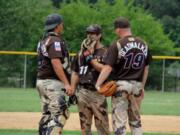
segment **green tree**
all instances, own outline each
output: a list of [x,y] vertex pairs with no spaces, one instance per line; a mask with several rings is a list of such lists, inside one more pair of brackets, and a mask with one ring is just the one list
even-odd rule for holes
[[143,38],[150,46],[153,55],[172,55],[173,53],[173,42],[171,42],[168,38],[168,36],[164,35],[163,30],[161,24],[154,19],[151,15],[146,14],[143,10],[139,8],[135,8],[130,5],[124,6],[124,2],[120,0],[113,5],[108,5],[105,1],[101,1],[97,2],[94,6],[90,6],[87,4],[81,2],[75,3],[71,3],[67,5],[63,5],[60,11],[60,13],[64,16],[65,28],[65,34],[64,32],[65,37],[69,43],[72,51],[76,50],[76,52],[79,48],[81,42],[84,37],[85,31],[86,26],[92,23],[96,23],[101,25],[103,29],[104,40],[103,40],[106,45],[109,45],[112,41],[115,36],[113,32],[113,23],[114,19],[118,16],[123,16],[127,17],[130,21],[132,26],[132,30],[134,34],[138,36]]
[[143,0],[133,0],[135,1],[135,5],[138,6],[142,7],[150,13],[159,20],[163,25],[164,30],[166,34],[168,34],[171,40],[174,41],[175,44],[177,48],[180,47],[180,34],[178,32],[180,24],[179,17],[180,19],[180,1],[178,0]]
[[[79,50],[81,42],[85,36],[85,30],[88,25],[94,23],[100,24],[103,29],[103,42],[107,47],[116,38],[114,33],[113,27],[113,23],[114,19],[118,16],[122,16],[127,17],[130,21],[134,35],[141,37],[147,42],[153,55],[173,55],[173,42],[169,40],[168,36],[163,33],[163,29],[160,23],[153,18],[152,15],[147,14],[143,9],[137,7],[133,7],[131,3],[128,4],[121,0],[117,0],[114,4],[108,4],[106,0],[99,1],[95,4],[89,4],[81,0],[67,4],[66,2],[62,3],[60,9],[53,7],[50,0],[25,0],[27,1],[17,0],[10,1],[0,0],[0,23],[1,27],[0,36],[0,50],[7,50],[30,51],[36,51],[36,45],[39,39],[43,34],[43,28],[44,20],[47,15],[51,13],[58,13],[62,14],[64,22],[64,30],[63,37],[68,41],[69,47],[71,52],[76,52]],[[22,76],[23,70],[23,58],[13,57],[4,57],[0,56],[0,62],[5,64],[4,66],[0,65],[0,75],[3,79],[7,78],[6,73],[9,72],[9,77],[15,77]],[[36,58],[28,58],[28,78],[30,82],[36,75]]]
[[[17,51],[35,51],[36,45],[40,36],[41,35],[42,35],[43,28],[43,24],[44,16],[45,16],[50,13],[47,9],[51,7],[48,0],[39,1],[35,0],[28,0],[24,1],[20,0],[15,0],[11,1],[1,0],[0,3],[0,26],[1,24],[0,31],[0,50]],[[9,85],[7,80],[17,80],[19,77],[20,81],[23,77],[24,56],[18,56],[20,55],[12,56],[13,55],[7,56],[2,56],[1,54],[0,58],[0,62],[2,63],[0,66],[0,75],[1,77],[0,82],[1,86]],[[27,79],[32,80],[32,77],[36,70],[35,67],[35,57],[28,60],[28,68],[27,70],[30,75]]]

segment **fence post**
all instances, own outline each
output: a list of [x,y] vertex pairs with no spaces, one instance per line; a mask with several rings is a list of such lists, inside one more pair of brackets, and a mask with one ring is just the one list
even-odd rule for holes
[[163,93],[164,91],[164,87],[165,75],[165,59],[163,59],[162,72],[162,89],[161,87],[162,91]]
[[25,53],[24,62],[24,75],[23,88],[26,89],[26,82],[27,68],[27,55]]

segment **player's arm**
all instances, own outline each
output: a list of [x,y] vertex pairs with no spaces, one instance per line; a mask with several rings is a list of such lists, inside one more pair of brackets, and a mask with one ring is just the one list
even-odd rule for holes
[[102,69],[100,74],[96,83],[96,88],[99,89],[99,88],[108,77],[110,74],[112,70],[112,67],[109,65],[104,65],[103,69]]
[[147,79],[149,71],[149,64],[152,60],[152,57],[149,50],[148,51],[148,55],[145,62],[145,66],[142,79],[142,99],[144,96],[144,90]]
[[102,69],[100,74],[96,83],[96,87],[98,90],[98,86],[99,88],[108,77],[110,74],[112,70],[112,67],[116,61],[118,56],[118,51],[117,46],[116,44],[112,44],[109,48],[107,54],[105,58],[105,62],[104,60],[105,65],[103,67],[103,69]]
[[91,62],[90,62],[93,67],[96,71],[101,72],[102,68],[103,70],[104,65],[96,60],[97,59],[92,59]]
[[63,69],[62,64],[59,58],[53,58],[55,59],[51,59],[51,62],[53,66],[53,68],[57,76],[64,84],[64,85],[68,85],[69,83],[69,81],[68,81]]
[[71,86],[74,92],[76,89],[77,85],[79,81],[79,73],[78,75],[79,71],[79,60],[78,62],[79,58],[79,55],[77,54],[72,62],[71,67],[72,72],[71,77]]
[[63,82],[64,86],[64,87],[66,90],[67,95],[72,95],[73,92],[70,85],[68,80],[65,74],[63,69],[62,64],[59,58],[55,58],[51,59],[51,62],[54,70],[58,78]]
[[79,80],[79,77],[77,72],[73,71],[71,77],[71,86],[73,90],[74,92],[76,88]]
[[150,64],[152,60],[152,56],[148,48],[148,53],[147,57],[145,61],[145,66],[143,74],[142,82],[142,86],[144,89],[148,75],[149,71],[149,64]]
[[148,75],[149,69],[149,65],[147,65],[146,67],[145,65],[144,73],[143,73],[142,86],[144,89]]

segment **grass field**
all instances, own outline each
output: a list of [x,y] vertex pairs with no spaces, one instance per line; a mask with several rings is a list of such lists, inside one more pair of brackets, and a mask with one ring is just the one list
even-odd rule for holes
[[[29,89],[23,90],[25,89],[5,88],[0,88],[0,112],[39,112],[40,110],[40,104],[38,94],[36,90],[37,89]],[[163,92],[165,93],[154,91],[148,91],[145,93],[145,97],[142,104],[141,113],[144,115],[176,115],[180,116],[180,93],[168,92]],[[69,108],[71,112],[77,112],[77,110],[76,106],[73,106]],[[108,98],[109,110],[110,113],[111,107],[110,98]]]
[[[40,101],[36,89],[25,89],[9,88],[0,88],[0,112],[39,112],[40,110]],[[161,93],[163,92],[152,91],[148,91],[145,93],[145,97],[142,104],[141,113],[144,115],[175,115],[180,116],[180,93],[167,92]],[[36,130],[6,129],[0,129],[0,135],[34,135],[38,134]],[[81,135],[80,131],[63,131],[63,135]],[[145,135],[178,135],[178,134],[150,133],[142,133]],[[71,112],[77,112],[77,110],[76,106],[73,106],[69,108]],[[109,113],[111,109],[111,102],[109,97],[108,99],[109,109]],[[97,133],[93,133],[93,135],[97,135]],[[126,135],[130,135],[129,133]]]
[[[0,129],[0,135],[37,135],[37,131],[33,130],[15,130],[11,129],[13,130]],[[81,134],[80,131],[63,131],[63,135],[80,135]],[[164,134],[156,133],[143,133],[143,135],[179,135],[177,134],[166,134],[162,133]],[[97,133],[93,133],[93,135],[99,135]],[[127,135],[130,135],[130,133],[127,133]]]

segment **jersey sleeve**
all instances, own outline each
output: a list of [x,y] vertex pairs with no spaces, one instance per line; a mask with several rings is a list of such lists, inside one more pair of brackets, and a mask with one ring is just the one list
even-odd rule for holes
[[152,61],[152,56],[149,50],[148,48],[148,50],[147,57],[145,63],[145,65],[149,65]]
[[77,54],[72,62],[71,69],[73,71],[78,73],[79,71],[78,57],[78,54]]
[[53,42],[51,45],[49,45],[47,49],[48,55],[50,59],[57,58],[62,58],[63,54],[62,56],[62,50],[61,43],[58,41]]
[[106,55],[103,60],[103,62],[107,65],[113,66],[116,62],[117,61],[118,53],[118,49],[116,44],[115,43],[111,45],[108,49],[107,53],[104,55]]

